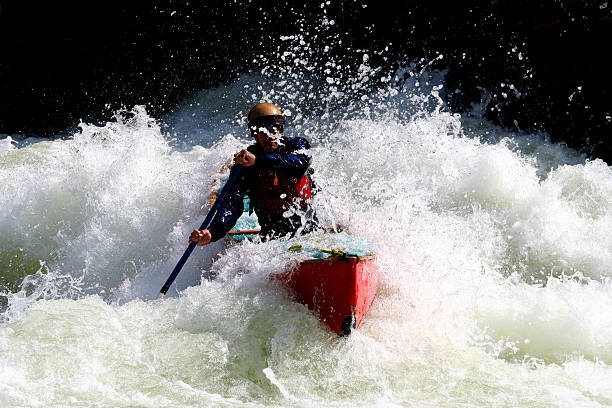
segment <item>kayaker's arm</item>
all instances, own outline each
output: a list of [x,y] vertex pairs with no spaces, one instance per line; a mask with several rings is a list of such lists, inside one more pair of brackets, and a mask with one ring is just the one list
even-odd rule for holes
[[243,200],[248,188],[247,184],[248,172],[244,168],[243,173],[226,196],[224,201],[219,208],[208,229],[211,235],[211,241],[214,242],[224,237],[229,230],[235,225],[238,219],[242,214],[244,210],[244,205]]
[[255,166],[273,170],[278,170],[283,171],[295,177],[300,177],[304,175],[309,167],[311,162],[311,157],[308,153],[310,146],[309,142],[305,139],[300,137],[294,137],[290,138],[283,138],[283,145],[275,152],[268,153],[260,149],[256,148],[250,151],[255,154],[256,158],[255,162]]

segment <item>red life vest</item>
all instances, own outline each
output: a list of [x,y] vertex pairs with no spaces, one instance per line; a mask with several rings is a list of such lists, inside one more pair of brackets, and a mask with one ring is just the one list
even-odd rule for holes
[[283,172],[261,168],[257,168],[257,172],[258,184],[254,202],[255,210],[258,216],[282,216],[282,214],[292,207],[297,209],[306,210],[308,207],[308,201],[312,196],[310,177],[306,176],[300,178],[287,176]]

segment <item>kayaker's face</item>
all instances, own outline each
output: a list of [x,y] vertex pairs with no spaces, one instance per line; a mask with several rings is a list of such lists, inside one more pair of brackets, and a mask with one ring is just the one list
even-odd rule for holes
[[279,141],[281,134],[280,130],[276,129],[272,132],[266,131],[262,131],[258,132],[255,136],[258,144],[267,152],[272,152],[278,149],[279,145],[278,141]]

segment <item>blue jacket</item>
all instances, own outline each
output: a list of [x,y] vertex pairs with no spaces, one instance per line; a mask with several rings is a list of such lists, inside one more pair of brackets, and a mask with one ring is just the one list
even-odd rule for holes
[[[272,152],[265,152],[259,144],[253,144],[246,149],[256,156],[255,165],[243,168],[241,174],[227,194],[224,201],[218,210],[216,215],[208,228],[212,236],[212,241],[216,241],[223,237],[235,224],[244,211],[243,199],[246,194],[253,200],[256,195],[256,189],[260,188],[258,177],[258,169],[262,168],[282,173],[288,177],[302,178],[306,175],[310,165],[311,157],[307,152],[310,147],[309,141],[301,137],[282,137],[279,148]],[[297,220],[279,219],[271,219],[257,215],[263,232],[281,229],[278,233],[294,232],[299,225],[295,226]]]

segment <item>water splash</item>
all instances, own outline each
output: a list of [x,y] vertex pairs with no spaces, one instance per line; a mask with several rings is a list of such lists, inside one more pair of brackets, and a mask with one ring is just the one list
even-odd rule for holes
[[[99,404],[110,406],[150,405],[303,406],[477,405],[488,406],[579,406],[612,404],[611,371],[610,266],[612,262],[612,173],[608,164],[584,157],[535,133],[510,133],[481,119],[448,113],[442,100],[444,72],[423,69],[427,62],[407,63],[391,74],[370,66],[372,52],[354,51],[361,59],[356,68],[321,56],[304,34],[285,38],[276,57],[287,65],[263,64],[262,72],[241,75],[235,82],[195,94],[171,115],[155,120],[140,107],[121,113],[103,126],[84,124],[72,138],[49,141],[0,139],[0,262],[3,298],[0,337],[0,399],[6,406]],[[165,300],[151,301],[184,250],[189,232],[205,217],[212,182],[231,154],[251,143],[243,119],[249,107],[263,99],[278,103],[290,118],[285,133],[305,136],[312,142],[314,180],[321,189],[314,204],[329,221],[345,226],[372,245],[382,276],[378,297],[360,329],[346,340],[332,335],[304,306],[291,302],[281,288],[269,283],[268,277],[296,262],[286,250],[288,241],[248,242],[226,248],[222,242],[195,251]],[[217,275],[215,281],[202,280],[201,275]]]

